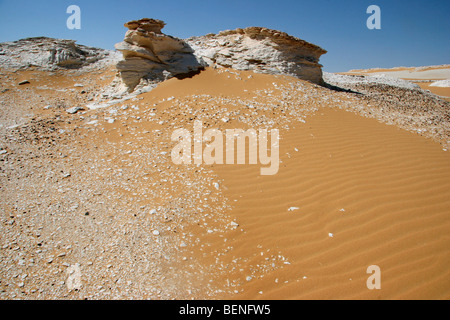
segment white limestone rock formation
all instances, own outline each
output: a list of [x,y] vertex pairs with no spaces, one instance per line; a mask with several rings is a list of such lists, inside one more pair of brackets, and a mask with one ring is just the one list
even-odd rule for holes
[[324,49],[280,31],[257,27],[224,31],[216,35],[212,34],[183,40],[161,33],[162,29],[165,25],[164,21],[146,18],[135,21],[131,21],[125,24],[128,29],[123,42],[116,44],[116,49],[122,52],[124,59],[117,64],[121,77],[129,92],[133,91],[143,81],[148,85],[157,83],[171,77],[195,72],[207,66],[232,68],[238,70],[250,70],[261,73],[279,74],[292,76],[319,84],[323,84],[322,75],[322,67],[319,63],[320,56],[326,53]]
[[258,73],[279,74],[292,76],[318,84],[323,84],[322,75],[322,65],[319,64],[320,57],[327,52],[323,49],[313,44],[279,31],[258,27],[248,27],[250,28],[223,31],[216,35],[212,34],[198,37],[191,37],[185,41],[194,49],[195,55],[205,61],[207,65],[212,66],[231,68],[238,70],[251,70]]
[[2,69],[9,70],[15,70],[33,67],[42,70],[75,69],[96,65],[100,67],[117,60],[117,54],[113,51],[79,45],[73,40],[56,39],[44,37],[33,37],[11,42],[0,43],[0,65]]
[[131,21],[125,24],[128,29],[123,42],[116,44],[115,48],[122,52],[124,60],[118,62],[117,67],[123,81],[130,92],[143,80],[149,83],[159,82],[172,77],[196,72],[204,67],[194,54],[192,49],[185,41],[162,33],[161,30],[165,25],[164,21],[144,18],[136,21]]

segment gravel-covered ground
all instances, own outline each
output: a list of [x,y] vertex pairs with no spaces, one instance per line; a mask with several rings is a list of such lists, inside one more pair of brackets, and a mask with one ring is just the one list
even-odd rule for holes
[[[224,262],[233,258],[233,248],[227,247],[226,240],[232,231],[241,231],[239,223],[230,218],[231,202],[221,193],[222,183],[207,166],[174,166],[169,157],[171,149],[170,136],[174,128],[192,126],[193,119],[201,119],[206,127],[223,128],[233,123],[258,128],[275,126],[285,131],[299,123],[320,108],[327,107],[344,109],[416,132],[440,142],[447,149],[449,144],[449,103],[402,81],[396,82],[325,75],[325,81],[335,87],[329,89],[287,77],[276,76],[269,88],[253,91],[241,96],[231,95],[193,94],[189,96],[154,96],[151,92],[102,108],[90,110],[86,105],[101,101],[102,89],[114,79],[115,70],[106,68],[86,73],[35,71],[1,71],[0,116],[0,191],[1,195],[0,256],[0,299],[7,299],[148,299],[170,299],[211,298],[238,293],[240,284],[249,276],[258,277],[270,270],[283,267],[285,260],[281,253],[274,252],[268,257],[236,257],[231,265]],[[251,78],[245,74],[220,68],[214,72],[225,73],[237,83]],[[221,241],[223,251],[210,249],[211,243]],[[232,270],[240,270],[241,278],[227,278]],[[66,112],[76,106],[83,108],[73,113]],[[30,84],[17,85],[26,78]]]

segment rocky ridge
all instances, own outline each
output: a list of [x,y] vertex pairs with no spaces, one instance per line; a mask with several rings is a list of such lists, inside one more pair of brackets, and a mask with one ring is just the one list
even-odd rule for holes
[[206,66],[230,68],[238,70],[249,70],[261,73],[287,75],[292,76],[318,84],[323,84],[321,65],[319,63],[320,56],[326,53],[324,49],[280,31],[257,27],[223,31],[216,35],[212,34],[199,37],[194,37],[184,40],[163,34],[161,30],[165,25],[164,21],[146,18],[141,20],[131,21],[125,24],[128,29],[123,42],[116,44],[116,49],[122,52],[124,59],[117,64],[117,68],[126,87],[128,92],[132,92],[143,80],[146,84],[157,83],[175,76],[182,76],[199,70]]
[[250,28],[223,31],[216,35],[212,34],[199,37],[193,37],[186,40],[194,50],[195,55],[205,61],[207,65],[231,68],[238,70],[249,70],[260,73],[277,74],[292,76],[301,79],[310,81],[317,84],[323,84],[321,65],[319,63],[320,56],[327,52],[327,51],[313,44],[279,31],[258,27],[248,27]]
[[35,37],[31,38],[27,38],[12,42],[0,43],[0,64],[3,70],[14,70],[35,67],[40,70],[53,71],[60,69],[77,69],[85,67],[95,67],[100,68],[108,64],[113,63],[118,60],[118,55],[113,51],[107,50],[76,44],[76,41],[72,40],[56,39],[45,37]]

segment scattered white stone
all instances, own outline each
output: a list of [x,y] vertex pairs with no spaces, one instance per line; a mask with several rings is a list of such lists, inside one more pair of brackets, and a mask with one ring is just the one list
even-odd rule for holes
[[151,209],[149,213],[152,214],[152,215],[157,213],[157,210],[155,209]]
[[291,207],[287,210],[289,211],[293,211],[298,210],[301,208],[297,207]]
[[252,276],[247,276],[246,279],[246,281],[251,281],[252,280]]
[[66,283],[68,290],[80,290],[82,285],[81,280],[81,273],[80,264],[76,263],[76,264],[69,267],[66,271],[68,275],[68,277]]
[[157,230],[155,230],[151,233],[156,236],[160,235],[160,232]]
[[67,109],[66,112],[70,114],[74,114],[81,110],[85,110],[81,107],[72,107],[74,108]]
[[328,236],[331,238],[335,237],[334,236],[334,234],[332,233],[328,233]]
[[84,85],[82,84],[76,83],[78,84],[74,84],[74,87],[84,87]]
[[331,73],[323,72],[323,78],[326,83],[338,86],[343,85],[369,84],[373,83],[380,84],[385,84],[391,86],[408,89],[415,90],[420,90],[420,87],[418,85],[405,80],[390,77],[383,74],[372,76],[363,76],[343,75]]
[[220,186],[219,183],[215,182],[217,183],[215,183],[212,185],[216,188],[215,189],[219,190]]

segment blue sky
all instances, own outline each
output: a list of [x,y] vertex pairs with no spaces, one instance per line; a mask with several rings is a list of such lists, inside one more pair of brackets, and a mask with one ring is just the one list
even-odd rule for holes
[[[131,0],[127,1],[103,0],[46,0],[38,1],[24,0],[18,1],[0,0],[0,42],[11,41],[34,36],[44,36],[77,40],[79,44],[113,49],[114,44],[121,41],[126,31],[122,24],[128,21],[145,17],[164,20],[167,24],[163,32],[181,38],[249,26],[260,26],[280,30],[320,46],[329,52],[320,59],[325,71],[336,72],[359,68],[432,65],[443,64],[450,64],[450,0],[444,0],[317,0],[313,1],[293,0],[220,0]],[[66,12],[67,7],[73,4],[81,7],[81,30],[69,30],[66,26],[66,21],[69,16]],[[367,7],[374,4],[381,8],[381,30],[369,30],[366,26],[366,21],[369,16],[366,12]]]

